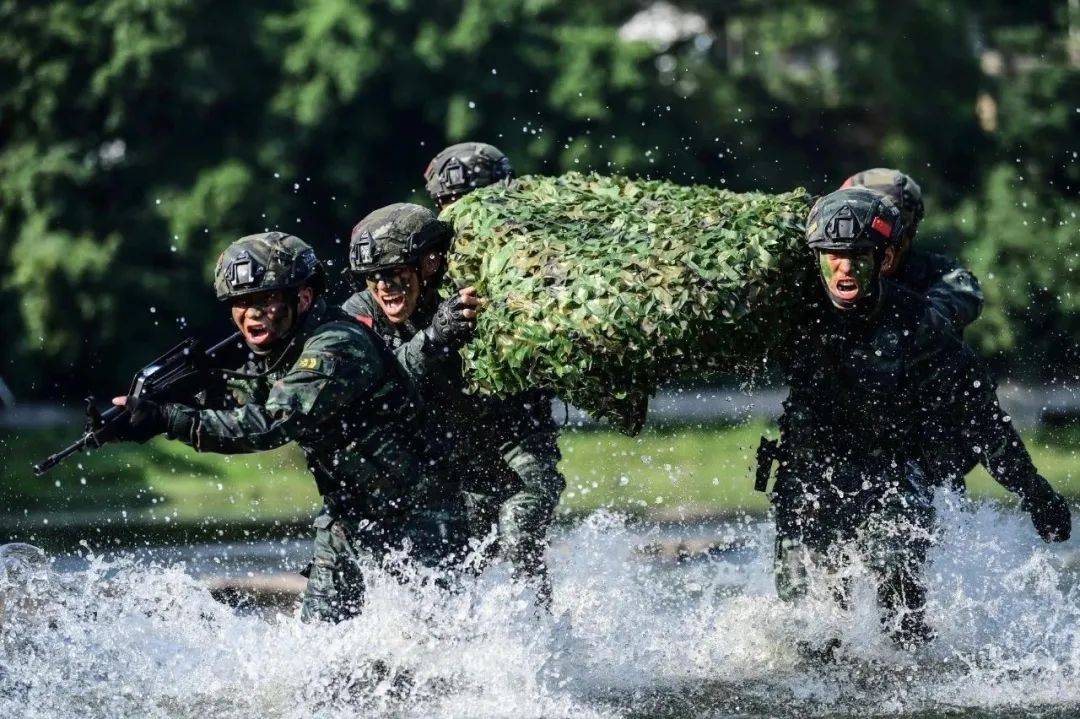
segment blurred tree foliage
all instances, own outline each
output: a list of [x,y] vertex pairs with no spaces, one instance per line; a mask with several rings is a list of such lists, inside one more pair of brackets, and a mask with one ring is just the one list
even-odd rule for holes
[[349,228],[361,215],[386,202],[420,198],[422,168],[442,145],[470,138],[489,140],[509,152],[519,172],[612,171],[720,185],[735,190],[831,189],[852,171],[879,164],[899,166],[918,178],[930,200],[922,243],[965,254],[986,283],[989,308],[972,335],[1000,361],[1033,372],[1078,371],[1077,207],[1080,68],[1078,2],[793,2],[674,0],[669,4],[622,0],[570,3],[553,0],[267,0],[224,4],[201,0],[0,0],[0,371],[21,395],[59,396],[117,383],[181,332],[225,332],[225,320],[206,283],[218,251],[238,235],[275,227],[298,233],[340,269]]

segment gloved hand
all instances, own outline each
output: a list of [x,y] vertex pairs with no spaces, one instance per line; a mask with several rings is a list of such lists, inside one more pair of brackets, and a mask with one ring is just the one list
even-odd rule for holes
[[1071,513],[1067,502],[1063,496],[1051,490],[1049,495],[1032,502],[1025,500],[1024,507],[1030,514],[1036,530],[1042,539],[1046,542],[1060,542],[1068,540],[1071,535]]
[[476,308],[481,304],[472,288],[467,288],[445,299],[437,308],[430,326],[423,330],[425,337],[425,347],[429,350],[442,350],[459,348],[472,336],[476,325]]
[[165,432],[167,428],[167,422],[163,408],[157,403],[151,400],[134,396],[127,396],[122,403],[128,410],[128,423],[118,423],[115,436],[117,441],[133,441],[141,444],[156,436]]

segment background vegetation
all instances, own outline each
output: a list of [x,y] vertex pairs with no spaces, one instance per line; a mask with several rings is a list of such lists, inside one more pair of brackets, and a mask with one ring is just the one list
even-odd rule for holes
[[988,310],[970,334],[1002,369],[1029,380],[1072,381],[1080,372],[1078,185],[1080,181],[1080,5],[1074,0],[1034,2],[913,0],[907,3],[707,0],[562,2],[554,0],[261,0],[234,4],[202,0],[0,0],[0,372],[19,396],[55,399],[114,388],[179,333],[219,334],[225,323],[206,282],[218,251],[238,235],[275,227],[296,232],[340,268],[348,229],[361,215],[387,202],[420,198],[422,168],[447,143],[476,137],[507,150],[520,173],[599,169],[749,190],[831,189],[856,170],[879,164],[901,167],[919,179],[929,200],[922,243],[964,255],[987,288]]

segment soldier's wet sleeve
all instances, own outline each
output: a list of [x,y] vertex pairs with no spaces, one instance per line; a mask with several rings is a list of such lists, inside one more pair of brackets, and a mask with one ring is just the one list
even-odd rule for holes
[[264,404],[250,403],[232,410],[198,410],[180,405],[166,405],[169,436],[180,440],[200,451],[239,453],[267,450],[320,432],[320,428],[328,423],[341,421],[336,418],[340,409],[350,405],[356,397],[372,393],[378,385],[382,369],[375,351],[364,351],[372,342],[364,334],[357,343],[357,333],[364,333],[360,327],[320,333],[310,339],[289,372],[272,385]]
[[[927,456],[949,457],[956,455],[947,447],[933,448],[943,443],[955,441],[956,434],[948,429],[960,427],[960,441],[968,445],[992,477],[1005,488],[1016,494],[1027,504],[1042,501],[1055,494],[1047,480],[1040,475],[1010,417],[1001,407],[996,394],[996,386],[986,367],[972,350],[954,337],[943,333],[936,333],[923,340],[915,364],[919,378],[918,389],[926,414],[922,419],[923,437],[929,448]],[[957,469],[946,467],[945,472]]]
[[426,350],[426,338],[422,332],[418,332],[407,342],[403,344],[395,350],[394,354],[410,379],[415,383],[419,383],[430,369],[432,358]]
[[950,322],[953,329],[959,333],[978,318],[981,313],[984,302],[983,294],[977,278],[955,260],[941,255],[934,255],[929,268],[929,285],[925,296],[935,310]]

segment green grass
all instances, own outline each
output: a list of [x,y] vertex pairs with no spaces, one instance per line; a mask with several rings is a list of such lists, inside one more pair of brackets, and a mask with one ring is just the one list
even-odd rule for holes
[[[223,456],[197,453],[178,443],[157,439],[145,445],[112,445],[73,458],[44,477],[35,479],[29,465],[74,438],[67,431],[0,432],[0,516],[10,523],[27,513],[65,515],[70,522],[89,522],[96,517],[127,514],[129,521],[191,523],[210,517],[219,522],[242,521],[302,520],[311,516],[318,501],[313,480],[294,446],[256,455]],[[562,470],[569,481],[560,511],[575,514],[606,508],[655,516],[701,515],[764,511],[767,499],[753,490],[753,463],[758,437],[776,430],[760,422],[730,427],[651,430],[633,439],[607,431],[565,431],[562,437]],[[1075,500],[1080,498],[1080,475],[1075,428],[1051,433],[1032,434],[1027,438],[1038,468],[1056,487]],[[979,468],[968,480],[974,496],[1007,497],[1006,493]]]
[[75,438],[71,431],[38,431],[0,432],[0,453],[5,459],[0,471],[0,515],[10,517],[25,513],[57,513],[70,516],[126,513],[129,520],[191,522],[204,519],[261,521],[277,519],[290,520],[311,516],[319,498],[298,450],[292,446],[260,454],[224,456],[198,453],[179,443],[157,438],[145,445],[115,444],[72,457],[40,478],[34,476],[29,466]]

